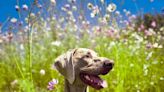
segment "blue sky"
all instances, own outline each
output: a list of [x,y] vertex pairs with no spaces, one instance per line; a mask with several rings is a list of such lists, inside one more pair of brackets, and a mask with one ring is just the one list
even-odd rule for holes
[[[104,0],[108,3],[112,2],[116,4],[117,6],[117,10],[122,11],[124,9],[125,9],[132,11],[130,12],[134,14],[143,13],[141,14],[146,13],[161,13],[161,10],[164,9],[164,0],[155,0],[152,2],[149,1],[151,0]],[[15,9],[15,5],[17,4],[16,2],[17,0],[0,0],[0,23],[2,23],[9,17],[14,17],[18,18],[18,14]],[[82,0],[84,3],[84,7],[86,6],[88,2],[93,2],[91,3],[96,4],[100,5],[100,4],[99,0]],[[32,0],[18,0],[19,1],[19,5],[22,6],[24,4],[30,5],[29,1],[34,1]],[[66,0],[56,0],[57,2],[57,7],[60,8],[61,6],[62,5],[66,3]],[[40,1],[46,1],[44,0],[37,0]],[[80,2],[80,0],[76,0],[79,2]]]

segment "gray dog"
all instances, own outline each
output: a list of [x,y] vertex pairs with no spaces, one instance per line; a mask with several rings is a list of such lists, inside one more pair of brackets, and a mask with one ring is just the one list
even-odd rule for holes
[[54,65],[57,70],[65,77],[65,92],[86,92],[87,88],[87,84],[88,85],[98,90],[99,89],[106,87],[107,87],[107,85],[106,81],[102,80],[99,76],[100,75],[104,75],[108,73],[113,67],[114,63],[113,61],[108,59],[104,57],[99,57],[96,52],[95,52],[92,50],[84,48],[77,48],[79,49],[75,49],[68,51],[65,53],[61,55],[56,59],[55,58],[55,63]]

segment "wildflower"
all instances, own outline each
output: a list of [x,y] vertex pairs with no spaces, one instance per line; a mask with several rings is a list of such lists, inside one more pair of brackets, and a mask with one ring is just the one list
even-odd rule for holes
[[64,7],[61,7],[62,12],[63,11],[67,11],[68,10]]
[[100,0],[101,3],[104,4],[104,0]]
[[152,21],[151,25],[154,29],[156,26],[156,22],[154,21]]
[[110,15],[108,14],[107,13],[104,17],[106,21],[109,21],[110,19]]
[[121,12],[117,11],[114,13],[118,16],[121,14],[119,13]]
[[16,12],[17,11],[21,10],[20,9],[18,5],[15,5]]
[[161,32],[164,31],[164,27],[161,27],[160,30]]
[[94,18],[96,16],[93,12],[90,14],[91,18]]
[[25,4],[22,6],[23,10],[28,10],[28,6]]
[[93,9],[93,5],[90,3],[89,2],[87,6],[89,10]]
[[3,39],[1,37],[0,40],[0,44],[3,43]]
[[55,5],[56,4],[56,0],[50,0],[51,3]]
[[154,46],[150,43],[148,43],[147,45],[146,43],[146,48],[149,49],[153,47]]
[[140,27],[142,31],[145,27],[142,23],[140,26]]
[[131,21],[131,22],[136,19],[136,15],[132,14],[134,15],[132,15],[129,17],[129,21]]
[[30,17],[34,18],[35,16],[35,14],[34,13],[30,13]]
[[24,25],[23,24],[23,21],[21,21],[17,24],[20,26]]
[[150,31],[146,30],[144,31],[146,36],[152,36],[153,35]]
[[123,9],[123,12],[126,13],[128,11],[125,9]]
[[10,83],[12,87],[13,86],[14,86],[18,84],[18,80],[14,80]]
[[69,3],[75,3],[77,1],[75,0],[68,0]]
[[15,18],[11,18],[10,22],[12,23],[16,23],[17,21],[17,19]]
[[8,31],[7,37],[9,41],[11,41],[13,37],[13,33],[9,32]]
[[157,48],[163,48],[163,46],[158,44],[159,43],[156,43],[152,45],[154,46],[152,47]]
[[68,5],[67,3],[65,6],[66,9],[69,9],[70,7],[69,3]]
[[41,75],[45,75],[45,70],[43,69],[41,69],[40,72]]
[[[152,57],[153,53],[154,52],[150,52],[150,54],[149,52],[146,58],[146,60],[148,60]],[[148,67],[144,66],[146,70],[146,68]]]
[[126,16],[128,16],[132,13],[129,11],[127,11],[125,12]]
[[76,6],[72,6],[72,10],[75,11],[77,10],[77,7]]
[[150,82],[150,85],[154,85],[154,82]]
[[99,10],[98,6],[94,6],[96,7],[93,7],[93,10],[91,14],[91,18],[94,18],[98,13],[99,15]]
[[164,80],[164,77],[160,77],[160,80]]
[[41,9],[43,7],[41,6],[43,5],[39,4],[36,6]]
[[54,86],[58,84],[58,80],[56,79],[51,79],[53,80],[49,82],[47,88],[48,90],[52,90],[56,87]]
[[115,30],[111,29],[107,31],[107,35],[112,38],[116,35],[113,34],[115,34]]
[[23,50],[24,50],[24,45],[22,44],[20,44],[20,49]]
[[58,41],[51,42],[51,45],[58,46],[62,45],[61,44],[61,42],[59,41]]
[[114,12],[116,9],[116,5],[113,3],[112,3],[108,5],[107,10],[109,12]]
[[141,31],[141,28],[139,26],[138,31]]
[[76,1],[77,0],[72,0],[72,3],[75,3]]

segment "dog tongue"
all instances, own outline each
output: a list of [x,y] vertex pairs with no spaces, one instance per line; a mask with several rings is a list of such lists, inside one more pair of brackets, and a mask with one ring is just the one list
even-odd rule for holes
[[107,86],[107,82],[101,79],[99,76],[95,75],[81,74],[81,78],[83,82],[98,90],[102,88],[106,88]]
[[107,86],[107,82],[101,79],[99,78],[101,77],[95,76],[90,76],[90,78],[92,81],[90,85],[93,87],[95,87],[97,89],[106,88]]

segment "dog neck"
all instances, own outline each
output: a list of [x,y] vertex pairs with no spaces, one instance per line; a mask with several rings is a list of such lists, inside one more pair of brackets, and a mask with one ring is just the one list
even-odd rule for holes
[[87,85],[83,85],[71,84],[68,82],[69,81],[65,79],[65,91],[63,92],[87,92]]

